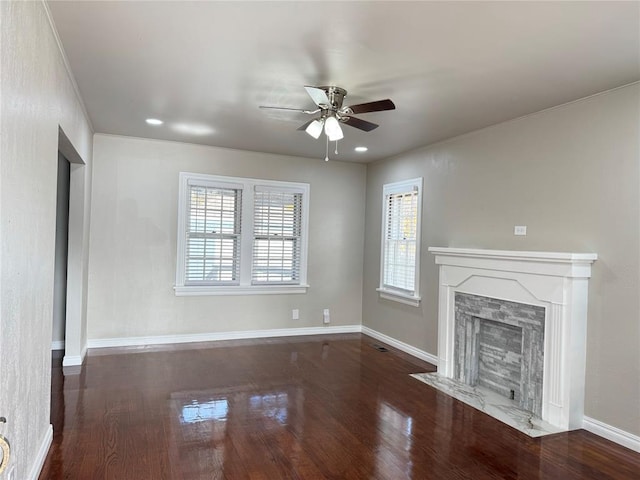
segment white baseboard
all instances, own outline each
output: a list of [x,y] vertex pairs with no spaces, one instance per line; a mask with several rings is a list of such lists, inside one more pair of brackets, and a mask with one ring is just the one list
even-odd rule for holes
[[99,348],[155,345],[181,343],[208,342],[212,341],[246,339],[278,337],[347,333],[357,333],[361,332],[361,325],[349,325],[347,326],[307,327],[299,328],[239,331],[229,332],[173,335],[157,336],[92,339],[88,341],[88,348]]
[[51,348],[52,352],[54,350],[63,350],[65,347],[65,341],[63,340],[59,340],[57,341],[52,341]]
[[74,366],[80,366],[83,362],[86,355],[87,350],[88,346],[84,346],[82,350],[80,355],[64,355],[62,365],[63,367]]
[[63,358],[63,362],[62,363],[63,367],[72,366],[78,366],[82,364],[82,358],[80,355],[74,356],[69,355],[65,355]]
[[362,325],[362,333],[368,335],[392,346],[402,351],[427,362],[437,366],[438,362],[438,358],[434,355],[391,337],[372,329],[366,326]]
[[53,435],[53,428],[51,424],[49,424],[44,436],[28,477],[31,480],[38,480],[40,474],[44,465],[49,449],[52,443]]
[[586,416],[583,419],[583,428],[588,431],[618,444],[640,453],[640,436],[635,435]]

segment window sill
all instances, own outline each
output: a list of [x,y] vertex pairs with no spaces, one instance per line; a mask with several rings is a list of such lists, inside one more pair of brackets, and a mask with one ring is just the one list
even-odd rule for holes
[[381,288],[377,288],[380,298],[384,299],[398,302],[404,304],[417,307],[420,305],[421,297],[415,296]]
[[174,286],[175,296],[205,296],[228,295],[257,295],[280,294],[306,294],[310,285],[251,285],[249,286]]

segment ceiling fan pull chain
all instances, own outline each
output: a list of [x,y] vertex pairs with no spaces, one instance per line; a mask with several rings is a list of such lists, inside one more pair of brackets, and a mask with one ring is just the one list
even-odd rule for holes
[[328,153],[329,149],[329,140],[328,136],[325,136],[326,140],[326,148],[325,161],[329,161]]
[[338,155],[338,140],[336,140],[335,143],[335,154]]

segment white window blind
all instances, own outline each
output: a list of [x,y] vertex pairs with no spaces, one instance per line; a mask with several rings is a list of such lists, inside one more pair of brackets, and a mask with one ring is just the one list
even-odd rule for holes
[[303,196],[301,192],[261,186],[256,186],[254,194],[254,232],[252,278],[252,284],[295,284],[300,282],[301,253],[302,205]]
[[242,295],[307,293],[307,280],[308,222],[310,187],[307,183],[289,182],[181,172],[179,178],[176,279],[174,289],[177,295]]
[[421,192],[422,178],[408,181],[385,185],[383,189],[383,222],[381,264],[381,277],[380,292],[394,292],[403,297],[419,299],[418,292],[419,267],[420,215]]
[[233,285],[239,282],[242,189],[238,188],[229,188],[200,185],[189,185],[188,212],[186,238],[185,285],[201,284],[206,285]]

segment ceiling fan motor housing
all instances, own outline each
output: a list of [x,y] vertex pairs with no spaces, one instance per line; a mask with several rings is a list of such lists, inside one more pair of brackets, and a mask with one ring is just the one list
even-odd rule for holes
[[328,109],[332,111],[338,111],[342,106],[344,98],[347,94],[346,90],[342,88],[334,86],[321,86],[317,87],[325,91],[329,100],[331,104]]

